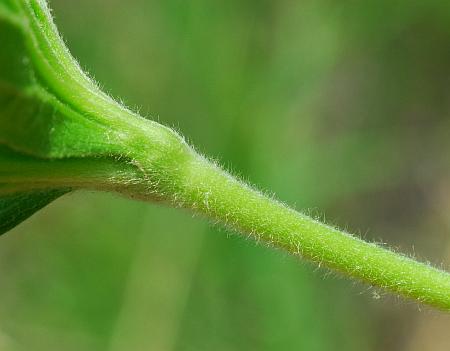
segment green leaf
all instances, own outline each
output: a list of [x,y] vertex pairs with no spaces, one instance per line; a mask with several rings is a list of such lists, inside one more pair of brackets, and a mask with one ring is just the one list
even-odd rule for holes
[[69,191],[68,189],[52,189],[50,190],[42,190],[9,195],[0,197],[0,234],[2,234],[13,228],[42,208],[56,199]]
[[0,41],[1,45],[0,56],[0,142],[14,149],[24,153],[40,157],[55,157],[82,156],[105,153],[105,149],[111,152],[104,143],[100,142],[108,132],[110,128],[84,116],[82,112],[78,111],[71,106],[60,101],[37,76],[30,56],[26,46],[26,41],[23,28],[4,12],[0,9]]

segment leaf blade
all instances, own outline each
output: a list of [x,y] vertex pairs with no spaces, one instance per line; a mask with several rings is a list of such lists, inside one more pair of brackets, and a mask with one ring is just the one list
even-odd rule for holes
[[3,234],[16,226],[56,199],[70,191],[69,189],[51,189],[47,190],[41,190],[7,195],[0,197],[0,235]]

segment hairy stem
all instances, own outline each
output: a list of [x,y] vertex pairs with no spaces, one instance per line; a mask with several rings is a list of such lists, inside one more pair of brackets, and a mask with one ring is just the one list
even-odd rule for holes
[[189,160],[185,166],[178,191],[175,198],[175,202],[215,220],[259,242],[263,242],[271,246],[280,248],[294,255],[302,257],[327,267],[335,269],[349,276],[357,278],[374,286],[378,286],[399,294],[445,310],[450,310],[450,274],[383,248],[373,243],[369,243],[349,234],[315,220],[247,186],[202,157],[196,156]]
[[[19,27],[24,46],[15,57],[23,61],[24,54],[31,63],[23,69],[30,69],[32,78],[25,89],[18,83],[15,89],[4,89],[4,106],[0,113],[0,196],[6,196],[4,213],[8,215],[14,211],[14,201],[22,201],[21,192],[32,191],[32,199],[37,198],[44,189],[75,189],[84,188],[118,192],[129,197],[155,201],[165,201],[174,206],[190,209],[227,226],[246,236],[333,269],[370,284],[445,310],[450,310],[450,274],[358,238],[308,217],[257,191],[233,177],[197,153],[176,132],[155,122],[147,120],[130,111],[101,91],[80,68],[63,43],[44,0],[1,0],[7,5],[0,13],[0,18],[8,17],[15,27]],[[39,204],[48,203],[49,193]]]

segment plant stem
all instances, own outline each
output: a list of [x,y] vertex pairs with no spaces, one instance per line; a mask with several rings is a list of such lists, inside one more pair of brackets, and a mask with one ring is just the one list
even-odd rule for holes
[[[204,215],[256,240],[305,258],[370,284],[445,310],[450,310],[450,274],[358,238],[310,218],[263,194],[234,178],[219,167],[198,154],[174,131],[155,122],[147,120],[128,110],[105,94],[82,71],[60,38],[44,0],[15,0],[9,5],[15,9],[14,26],[20,26],[32,66],[33,87],[20,94],[30,95],[39,108],[7,110],[0,120],[0,143],[5,144],[0,150],[0,195],[56,188],[71,189],[85,188],[117,192],[127,196],[153,201],[164,200],[175,206],[189,209]],[[32,100],[18,99],[19,105]]]
[[357,278],[374,286],[378,286],[396,293],[445,310],[450,310],[450,274],[371,243],[366,242],[354,236],[322,223],[296,211],[273,199],[268,197],[235,179],[215,165],[198,155],[188,162],[181,183],[181,190],[176,196],[176,201],[184,207],[193,209],[197,212],[206,215],[255,240],[284,250],[294,255],[305,258],[327,267],[335,269],[349,276]]

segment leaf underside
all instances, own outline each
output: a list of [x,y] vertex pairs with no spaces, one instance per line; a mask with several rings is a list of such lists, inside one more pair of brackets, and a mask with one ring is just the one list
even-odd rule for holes
[[[42,82],[38,80],[25,43],[26,39],[21,24],[17,3],[9,0],[0,0],[0,156],[6,152],[10,155],[14,154],[34,156],[44,159],[53,157],[80,156],[87,154],[79,151],[86,141],[94,148],[96,141],[79,135],[88,128],[95,129],[95,125],[91,126],[85,119],[79,117],[79,113],[59,101]],[[0,234],[2,234],[11,229],[60,196],[71,190],[67,189],[23,190],[17,192],[11,192],[11,186],[1,178],[11,172],[10,164],[0,157]]]
[[13,228],[42,208],[48,204],[69,191],[68,189],[51,189],[49,190],[42,190],[13,194],[0,197],[0,234],[2,234]]

